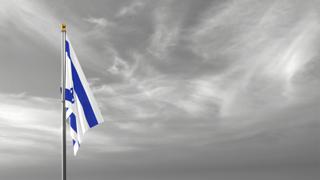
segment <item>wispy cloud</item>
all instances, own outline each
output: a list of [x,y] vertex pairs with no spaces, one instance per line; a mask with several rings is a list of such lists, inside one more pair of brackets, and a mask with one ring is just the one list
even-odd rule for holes
[[[281,3],[274,2],[262,3],[252,3],[252,0],[247,2],[225,3],[225,7],[217,12],[209,11],[204,14],[207,16],[194,30],[193,36],[190,37],[194,43],[194,51],[208,61],[212,60],[219,61],[224,58],[227,64],[220,75],[207,75],[206,82],[211,81],[212,89],[219,89],[222,94],[217,95],[222,101],[222,114],[231,114],[252,109],[288,104],[294,98],[291,93],[295,91],[294,77],[305,68],[303,67],[318,54],[311,47],[319,41],[315,38],[319,32],[319,27],[313,12],[304,13],[304,11],[297,15],[296,20],[292,19],[291,23],[281,21],[285,18],[292,18],[291,10],[297,6],[290,6],[286,9],[282,9]],[[248,11],[246,8],[249,2],[254,7]],[[221,83],[216,84],[217,80],[223,82],[223,87]],[[241,109],[245,106],[247,110]],[[274,99],[270,97],[278,97]]]
[[122,7],[116,15],[117,17],[121,17],[134,15],[143,8],[144,8],[145,4],[145,3],[142,2],[144,1],[135,1],[130,4],[126,6]]
[[169,52],[167,52],[170,48],[171,47],[175,46],[179,36],[179,24],[171,23],[171,21],[170,17],[167,12],[169,10],[164,7],[157,9],[154,13],[154,32],[151,36],[150,41],[150,46],[148,47],[148,51],[155,56],[162,59],[167,56],[165,55]]
[[84,19],[86,21],[93,24],[98,27],[104,28],[108,26],[112,26],[113,24],[113,23],[104,18],[96,18],[91,17]]
[[19,30],[29,36],[36,34],[42,38],[50,42],[51,45],[55,44],[56,39],[60,38],[58,34],[59,30],[58,26],[61,22],[50,13],[44,5],[35,1],[25,1],[21,0],[13,1],[8,1],[2,0],[0,10],[0,17],[2,20],[0,24],[3,27],[8,27],[13,24],[16,26],[20,27]]
[[36,150],[40,154],[48,153],[50,154],[54,154],[53,150],[56,145],[59,134],[60,117],[59,108],[59,101],[54,99],[46,98],[29,97],[25,95],[1,94],[0,97],[1,101],[0,106],[0,117],[1,121],[0,126],[2,130],[0,138],[2,145],[0,149],[0,154],[8,156],[6,166],[17,165],[15,162],[21,158],[36,163],[42,159],[34,159],[34,153]]

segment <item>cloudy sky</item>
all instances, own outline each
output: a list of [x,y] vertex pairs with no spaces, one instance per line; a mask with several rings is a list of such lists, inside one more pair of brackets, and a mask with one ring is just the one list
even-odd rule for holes
[[75,180],[196,180],[267,180],[271,179],[310,180],[318,179],[320,175],[317,171],[320,167],[320,24],[320,0],[314,0],[219,0],[76,0],[0,0],[0,179],[13,180],[55,180],[60,178],[60,147],[61,105],[59,100],[60,72],[60,46],[61,42],[59,24],[64,21],[68,26],[68,34],[103,114],[106,123],[87,133],[77,157],[73,157],[71,141],[68,136],[68,178]]

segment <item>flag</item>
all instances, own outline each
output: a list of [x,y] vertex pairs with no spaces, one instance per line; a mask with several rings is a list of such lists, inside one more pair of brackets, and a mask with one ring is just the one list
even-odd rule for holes
[[66,37],[65,48],[66,58],[65,71],[66,75],[65,84],[65,103],[66,117],[69,123],[70,127],[70,133],[73,143],[74,155],[76,155],[82,141],[83,136],[85,132],[89,129],[94,127],[103,122],[103,118],[97,104],[91,91],[90,90],[89,86],[75,53],[71,45],[70,41],[68,37]]

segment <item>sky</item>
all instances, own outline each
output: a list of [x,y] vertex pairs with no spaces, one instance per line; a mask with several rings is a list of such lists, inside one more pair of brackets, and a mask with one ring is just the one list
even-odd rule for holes
[[67,24],[67,33],[84,71],[104,117],[104,123],[86,133],[77,157],[73,156],[71,138],[67,138],[67,175],[69,180],[213,180],[270,180],[314,180],[320,178],[320,125],[320,0],[220,0],[92,0],[88,1],[82,0],[0,0],[0,179],[13,180],[51,180],[60,178],[61,158],[61,122],[60,77],[61,35],[59,24],[63,22]]

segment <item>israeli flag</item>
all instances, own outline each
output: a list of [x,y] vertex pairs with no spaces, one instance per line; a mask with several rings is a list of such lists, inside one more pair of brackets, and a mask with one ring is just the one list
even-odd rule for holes
[[74,155],[76,155],[82,141],[83,136],[87,130],[103,122],[103,118],[96,102],[90,89],[87,81],[78,60],[68,37],[66,37],[66,42],[65,47],[66,53],[66,65],[65,98],[66,118],[69,120],[71,137],[73,141]]

